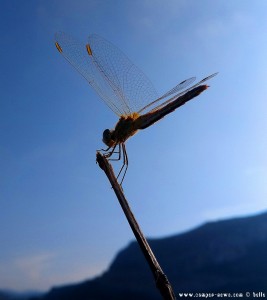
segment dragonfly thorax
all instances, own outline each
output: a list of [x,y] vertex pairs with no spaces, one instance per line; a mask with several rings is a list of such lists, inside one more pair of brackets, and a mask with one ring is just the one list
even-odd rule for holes
[[112,130],[108,129],[104,130],[103,134],[103,138],[102,140],[108,147],[112,147],[118,144],[124,143],[127,139],[134,135],[138,130],[138,125],[137,127],[139,115],[140,114],[134,113],[130,115],[122,115],[119,120],[115,127],[116,128]]

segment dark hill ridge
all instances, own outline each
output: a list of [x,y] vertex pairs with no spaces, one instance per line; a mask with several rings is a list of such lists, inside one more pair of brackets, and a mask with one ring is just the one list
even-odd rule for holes
[[[149,240],[150,245],[173,287],[176,295],[180,292],[248,292],[264,292],[267,298],[267,212],[256,216],[247,217],[207,223],[195,229],[185,233],[161,239],[153,239]],[[47,300],[75,300],[134,299],[147,299],[161,299],[160,295],[154,285],[153,277],[146,263],[136,242],[132,242],[129,246],[119,252],[108,270],[101,277],[78,284],[54,288],[43,297],[38,299]]]

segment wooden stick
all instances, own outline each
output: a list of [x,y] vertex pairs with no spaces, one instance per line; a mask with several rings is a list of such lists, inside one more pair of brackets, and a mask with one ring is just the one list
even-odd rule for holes
[[100,167],[105,173],[109,180],[116,195],[126,217],[131,228],[142,251],[153,274],[156,284],[157,288],[159,289],[163,299],[168,300],[174,300],[176,299],[172,288],[166,276],[162,270],[148,243],[141,230],[132,212],[121,187],[117,180],[112,167],[106,158],[99,152],[97,152],[96,159]]

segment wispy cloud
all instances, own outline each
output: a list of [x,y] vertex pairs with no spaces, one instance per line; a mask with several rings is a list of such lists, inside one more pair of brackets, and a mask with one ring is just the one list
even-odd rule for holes
[[265,209],[266,205],[264,205],[263,201],[259,200],[255,201],[251,201],[249,202],[247,201],[241,202],[234,204],[229,205],[229,204],[220,207],[207,209],[203,210],[201,214],[205,220],[210,221],[214,221],[222,219],[238,217],[252,215],[250,214],[255,213],[256,214],[261,212]]
[[21,290],[36,289],[45,290],[49,287],[51,283],[48,275],[51,271],[53,267],[55,262],[56,254],[49,252],[43,252],[30,255],[30,254],[13,258],[13,260],[5,260],[7,259],[0,260],[0,288],[3,288]]
[[22,274],[29,279],[33,281],[39,280],[43,275],[46,271],[50,269],[53,263],[53,259],[55,258],[55,254],[51,253],[41,253],[34,255],[30,256],[22,257],[19,258],[14,261],[14,265],[20,272]]
[[79,282],[87,278],[91,278],[102,272],[106,267],[106,263],[98,261],[94,263],[86,262],[78,260],[74,261],[63,255],[59,255],[58,253],[49,252],[42,251],[44,252],[34,253],[17,257],[12,260],[0,259],[0,288],[16,290],[20,291],[33,289],[46,291],[53,286],[69,283]]

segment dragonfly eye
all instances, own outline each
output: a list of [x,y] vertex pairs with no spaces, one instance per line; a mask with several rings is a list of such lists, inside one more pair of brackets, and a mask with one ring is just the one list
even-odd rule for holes
[[109,146],[110,146],[114,144],[114,141],[112,139],[112,131],[108,129],[107,129],[103,131],[103,139],[102,139],[105,144]]

